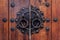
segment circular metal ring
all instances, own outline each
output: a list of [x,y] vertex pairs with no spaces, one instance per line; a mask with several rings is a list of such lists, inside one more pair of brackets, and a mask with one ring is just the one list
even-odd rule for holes
[[40,16],[39,13],[33,10],[31,10],[31,14],[32,12],[35,13],[36,16],[37,14],[38,18]]
[[28,25],[28,21],[25,19],[21,19],[19,22],[19,26],[22,28],[26,28]]
[[35,28],[39,28],[41,23],[40,19],[39,19],[35,18],[37,19],[32,20],[32,26]]

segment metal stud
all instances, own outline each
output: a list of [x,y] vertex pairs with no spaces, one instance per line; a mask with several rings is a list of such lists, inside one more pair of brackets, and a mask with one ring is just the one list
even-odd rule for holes
[[50,19],[48,18],[46,18],[46,22],[50,22]]
[[46,27],[46,31],[48,32],[49,31],[49,27]]
[[7,19],[5,18],[2,19],[3,22],[7,22]]
[[14,18],[11,18],[10,21],[12,23],[15,21]]
[[11,4],[12,9],[13,8],[15,7],[15,3],[13,1]]
[[16,29],[13,27],[11,27],[11,31],[14,31]]
[[53,21],[56,22],[59,20],[56,18],[54,18]]
[[18,22],[18,18],[17,19],[16,17],[15,22]]
[[45,4],[46,7],[49,7],[50,5],[47,1]]

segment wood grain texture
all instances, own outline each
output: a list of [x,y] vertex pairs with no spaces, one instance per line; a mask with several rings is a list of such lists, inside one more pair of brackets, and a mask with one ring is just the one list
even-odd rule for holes
[[[43,29],[39,31],[39,33],[31,35],[31,40],[60,40],[60,31],[59,33],[60,29],[60,0],[47,0],[47,2],[51,5],[48,7],[45,6],[45,0],[42,0],[41,5],[39,1],[40,0],[0,0],[0,40],[24,40],[24,38],[27,40],[30,39],[27,37],[29,37],[26,33],[26,36],[24,37],[24,36],[21,32],[21,31],[16,28],[16,23],[15,22],[13,23],[10,22],[11,17],[12,18],[16,19],[15,18],[18,16],[16,15],[19,10],[20,12],[20,9],[25,7],[28,8],[29,8],[29,5],[31,8],[31,5],[38,8],[42,11],[44,12],[44,16],[45,18],[49,18],[50,20],[51,21],[47,23],[46,21],[44,24],[44,28]],[[11,7],[11,3],[14,2],[15,3],[15,7],[13,8]],[[4,18],[7,18],[7,22],[3,23],[5,22],[2,22],[3,17]],[[48,27],[49,27],[50,31],[49,29],[49,32],[46,32],[45,28]],[[58,21],[56,22],[53,21],[54,18],[58,18]],[[15,30],[13,31],[11,31],[12,26]]]
[[60,40],[60,10],[59,12],[60,8],[60,0],[56,1],[58,0],[56,0],[55,4],[56,2],[56,12],[58,20],[58,26],[57,24],[58,29],[57,36],[58,37],[57,40]]
[[[57,11],[57,5],[59,4],[56,4],[56,0],[52,0],[52,40],[58,40],[58,22],[54,22],[53,20],[54,18],[58,18],[58,15],[56,9]],[[57,2],[58,2],[58,1],[57,0]]]
[[[17,13],[17,12],[21,10],[19,9],[25,8],[29,8],[29,0],[15,0],[16,5],[15,10],[15,17]],[[24,38],[24,34],[19,31],[21,30],[16,30],[16,34],[17,38],[16,36],[17,40],[24,40],[25,37],[25,40],[28,40],[27,34]]]
[[52,24],[53,22],[52,27],[52,40],[60,40],[60,31],[59,33],[60,29],[60,10],[59,12],[60,8],[60,0],[56,1],[58,0],[53,0],[52,3],[53,3],[52,6],[52,12],[53,16],[52,14],[53,18],[51,19],[56,18],[59,20],[56,22],[53,21]]
[[[8,4],[8,0],[0,0],[1,6],[0,4],[1,8],[0,11],[1,9],[1,15],[2,13],[1,17],[2,15],[1,22],[2,23],[3,23],[1,27],[1,31],[4,31],[0,33],[3,33],[1,34],[2,36],[1,35],[2,39],[0,40],[8,40]],[[7,20],[7,22],[4,23],[2,20],[4,18],[6,18]]]
[[3,12],[2,7],[3,6],[2,3],[4,1],[0,0],[0,40],[3,40],[3,26],[4,28],[2,21],[3,15],[2,10]]
[[[51,40],[51,25],[51,21],[49,23],[44,23],[44,27],[39,33],[35,34],[32,35],[32,40]],[[44,3],[46,2],[43,0],[42,0],[42,4],[39,4],[41,3],[37,0],[31,0],[31,5],[38,7],[40,10],[44,12],[44,17],[49,18],[51,20],[51,5],[50,6],[50,7],[47,8]],[[45,29],[47,27],[49,27],[50,29],[50,31],[47,33]],[[51,4],[51,1],[52,0],[48,0],[49,3]]]
[[[14,15],[13,15],[14,14],[14,8],[11,7],[12,0],[9,0],[9,40],[15,40],[15,31],[11,31],[12,26],[13,28],[15,28],[15,26],[13,26],[13,23],[10,22],[10,19],[12,19]],[[12,15],[13,15],[13,16]]]
[[[14,0],[13,2],[15,3],[15,7],[13,9],[10,5],[12,1],[13,0],[9,0],[9,19],[14,18],[14,19],[17,18],[17,15],[16,15],[19,10],[20,12],[20,9],[25,7],[28,8],[29,6],[29,0]],[[10,24],[9,29],[12,27],[14,27],[16,29],[13,33],[10,29],[9,33],[10,32],[9,36],[9,40],[24,40],[24,36],[23,33],[19,32],[21,31],[16,28],[16,23],[14,22],[15,23],[11,23],[9,20],[9,26]],[[26,40],[28,39],[26,38],[25,36]]]
[[52,33],[51,35],[52,31],[52,20],[51,22],[52,18],[52,0],[47,0],[48,4],[49,2],[49,7],[45,7],[47,8],[46,18],[50,19],[50,22],[46,22],[46,27],[49,27],[49,32],[46,32],[47,38],[47,40],[53,40],[51,39]]

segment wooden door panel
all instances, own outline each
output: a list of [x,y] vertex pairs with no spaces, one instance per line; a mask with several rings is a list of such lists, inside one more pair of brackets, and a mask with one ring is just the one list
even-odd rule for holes
[[[8,0],[0,0],[0,40],[8,40],[8,5]],[[6,22],[1,21],[3,20],[1,19],[6,18],[7,20]]]
[[50,21],[50,22],[46,22],[46,27],[50,28],[48,29],[50,30],[46,32],[47,38],[47,40],[51,40],[51,35],[52,37],[51,31],[52,33],[51,29],[52,31],[52,20],[51,22],[52,19],[52,15],[51,17],[52,13],[51,14],[52,10],[51,12],[52,8],[51,10],[52,4],[52,2],[51,1],[53,0],[47,0],[48,4],[49,2],[49,7],[45,7],[47,8],[46,12],[47,10],[46,16],[46,20],[49,19]]
[[[56,1],[58,0],[52,0],[52,40],[60,40],[60,31],[59,33],[60,29],[60,10],[59,12],[60,8],[60,0]],[[54,20],[53,22],[54,18],[57,18],[58,21],[55,22]]]
[[[44,16],[46,20],[44,24],[44,28],[39,31],[39,33],[35,33],[31,35],[31,40],[60,40],[60,31],[59,33],[60,29],[60,26],[59,28],[60,24],[60,1],[58,0],[46,0],[48,1],[42,0],[42,2],[41,2],[38,0],[0,0],[0,40],[29,40],[29,36],[27,33],[24,37],[24,35],[21,31],[16,28],[16,24],[15,19],[16,19],[18,11],[20,11],[21,8],[27,8],[31,7],[31,5],[35,7],[39,8],[40,11],[43,11],[44,15]],[[5,18],[7,19],[7,22],[3,22],[2,19]],[[46,1],[47,2],[49,3],[48,7],[46,6],[45,5]],[[58,20],[56,23],[54,20],[54,18],[57,18]],[[13,5],[15,6],[12,7],[11,3],[15,3]],[[11,22],[11,19],[15,20],[14,21],[15,22]],[[49,28],[49,31],[46,30],[46,28]],[[47,22],[47,19],[51,21]]]
[[[25,7],[28,8],[29,6],[29,0],[13,0],[15,1],[9,0],[9,40],[24,40],[24,36],[23,33],[19,32],[21,31],[17,29],[16,26],[16,22],[12,22],[14,23],[10,22],[11,17],[12,18],[15,20],[17,18],[17,14],[20,10],[21,9]],[[11,7],[11,3],[14,2],[15,6],[13,7]],[[16,29],[13,31],[11,31],[11,27],[12,28]],[[26,38],[25,36],[26,40],[28,39]]]
[[[51,40],[51,16],[52,15],[51,12],[51,0],[47,0],[48,4],[49,2],[49,7],[46,7],[45,4],[45,0],[42,0],[41,4],[38,0],[31,0],[30,3],[31,1],[31,5],[32,5],[39,8],[41,12],[42,10],[44,14],[44,17],[49,19],[50,21],[50,22],[45,22],[44,24],[44,28],[43,29],[38,32],[40,33],[36,33],[32,35],[32,39],[30,40]],[[48,27],[50,29],[49,32],[46,32],[46,27]]]
[[57,0],[56,1],[56,11],[58,22],[57,21],[58,26],[57,24],[57,30],[56,28],[57,32],[57,38],[58,36],[57,40],[60,40],[60,10],[59,12],[60,8],[60,0],[57,1]]

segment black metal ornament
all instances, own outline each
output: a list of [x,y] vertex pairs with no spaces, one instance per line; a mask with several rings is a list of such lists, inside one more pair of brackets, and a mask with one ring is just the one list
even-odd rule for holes
[[39,31],[37,30],[44,28],[43,24],[42,26],[44,20],[40,20],[43,19],[44,13],[42,12],[36,7],[31,6],[31,16],[29,15],[29,8],[23,8],[19,10],[21,11],[18,11],[17,15],[16,19],[17,17],[16,22],[17,20],[16,25],[17,23],[16,28],[22,32],[23,33],[29,33],[29,23],[30,25],[29,21],[30,23],[29,18],[31,17],[31,20],[30,18],[31,22],[31,27],[32,33],[38,33]]

